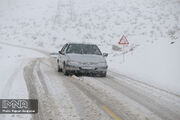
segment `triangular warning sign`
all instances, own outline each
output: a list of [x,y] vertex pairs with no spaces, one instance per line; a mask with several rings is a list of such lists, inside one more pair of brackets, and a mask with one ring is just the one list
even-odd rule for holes
[[119,44],[129,44],[129,43],[126,37],[123,35],[118,43]]

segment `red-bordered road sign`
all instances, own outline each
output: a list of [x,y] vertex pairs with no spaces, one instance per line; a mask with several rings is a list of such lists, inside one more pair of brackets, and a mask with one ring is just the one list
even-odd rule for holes
[[129,44],[129,43],[126,37],[123,35],[118,43],[119,44]]

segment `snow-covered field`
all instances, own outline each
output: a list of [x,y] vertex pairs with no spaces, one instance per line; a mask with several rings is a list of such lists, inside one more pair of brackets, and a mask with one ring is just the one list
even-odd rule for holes
[[[138,81],[144,84],[148,84],[173,94],[180,97],[180,53],[180,1],[178,0],[98,0],[94,1],[90,0],[0,0],[0,81],[0,98],[28,98],[28,93],[23,76],[23,69],[32,59],[46,56],[46,52],[56,52],[61,49],[62,45],[68,42],[72,42],[95,43],[101,48],[102,52],[110,53],[107,59],[110,70]],[[123,34],[126,36],[130,44],[125,49],[125,61],[123,61],[122,48],[118,43]],[[21,116],[16,118],[21,119]]]

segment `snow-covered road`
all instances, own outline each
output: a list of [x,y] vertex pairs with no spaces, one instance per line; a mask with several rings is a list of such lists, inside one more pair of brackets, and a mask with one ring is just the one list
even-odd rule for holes
[[[1,43],[2,45],[14,48],[31,51],[44,54],[46,57],[41,56],[22,61],[21,66],[18,67],[12,75],[14,78],[14,74],[18,74],[20,81],[16,84],[21,83],[21,85],[16,85],[15,93],[20,95],[19,97],[24,97],[19,94],[20,90],[27,94],[27,98],[34,99],[38,99],[39,103],[39,113],[31,116],[20,115],[15,118],[20,119],[19,118],[23,119],[44,120],[78,120],[82,119],[87,120],[114,120],[112,119],[119,120],[180,120],[180,97],[175,94],[158,88],[147,84],[124,75],[118,73],[110,69],[106,78],[85,76],[65,76],[61,73],[57,72],[57,67],[56,58],[49,56],[48,52],[42,50],[31,48],[27,48],[22,46],[5,43]],[[12,81],[11,84],[5,83],[12,86],[17,83]],[[6,118],[14,119],[15,117],[6,116]],[[3,93],[7,94],[6,88]],[[10,88],[8,94],[12,91]],[[8,97],[7,95],[3,95],[3,97]],[[2,115],[0,118],[4,119]],[[23,81],[26,84],[22,84]],[[21,88],[23,89],[19,89],[18,86]]]
[[101,120],[117,118],[125,120],[161,120],[180,120],[180,99],[179,97],[161,90],[142,83],[109,70],[107,78],[93,77],[82,77],[72,76],[67,77],[62,74],[57,72],[56,59],[52,58],[37,58],[24,68],[24,77],[28,88],[29,98],[39,99],[39,113],[33,116],[34,120],[39,119],[61,119],[71,119]]

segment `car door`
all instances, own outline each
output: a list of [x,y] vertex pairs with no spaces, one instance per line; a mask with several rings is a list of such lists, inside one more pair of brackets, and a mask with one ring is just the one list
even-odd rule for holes
[[64,57],[66,57],[65,53],[66,47],[67,49],[68,44],[65,44],[61,50],[61,54],[59,54],[59,65],[62,69],[63,65],[63,61],[64,62],[66,58]]

